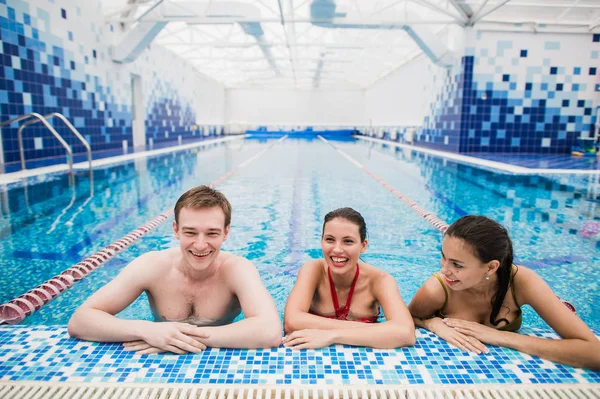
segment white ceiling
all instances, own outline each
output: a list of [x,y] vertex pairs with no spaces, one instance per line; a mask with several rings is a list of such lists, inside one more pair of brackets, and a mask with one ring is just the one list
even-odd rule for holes
[[[283,88],[287,89],[336,88],[365,88],[421,53],[419,47],[400,25],[424,26],[436,34],[443,42],[449,29],[473,25],[481,29],[562,32],[600,32],[600,0],[335,0],[336,12],[345,12],[345,21],[363,26],[351,28],[330,28],[317,26],[311,18],[311,0],[102,0],[106,21],[129,30],[138,22],[169,21],[167,25],[154,40],[195,66],[198,71],[232,88]],[[240,23],[259,22],[264,34],[259,39],[246,33]],[[229,7],[227,15],[214,15],[219,7]],[[380,29],[365,29],[365,25],[379,25]],[[173,12],[173,7],[181,10],[180,16]],[[240,11],[240,16],[234,17],[236,6]],[[255,11],[248,18],[248,9]],[[192,10],[191,2],[199,7]],[[168,6],[171,12],[165,12]]]

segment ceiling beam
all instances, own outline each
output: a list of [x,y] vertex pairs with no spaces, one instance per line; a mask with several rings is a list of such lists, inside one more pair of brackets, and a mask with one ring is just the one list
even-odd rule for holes
[[581,0],[575,0],[573,4],[569,7],[564,10],[556,19],[556,21],[560,21],[563,17],[573,9],[573,7],[577,5]]
[[157,7],[162,3],[165,1],[163,0],[157,0],[155,4],[154,4],[147,10],[134,20],[134,22],[138,22],[142,20],[144,17],[150,13]]
[[277,0],[278,2],[279,14],[280,18],[280,22],[283,27],[285,24],[285,23],[282,6],[281,4],[281,0]]
[[598,18],[597,18],[590,23],[588,29],[590,31],[599,26],[600,26],[600,15],[598,15]]
[[[294,78],[296,77],[295,67],[296,61],[295,63],[296,56],[290,44],[295,42],[295,32],[293,22],[286,24],[283,11],[282,0],[278,0],[278,5],[282,28],[283,28],[286,42],[286,45],[288,49],[289,61],[292,67]],[[292,20],[293,18],[293,8],[292,1],[288,0],[288,5],[292,14]]]
[[107,20],[107,21],[116,16],[120,16],[127,17],[132,11],[135,12],[135,10],[139,5],[139,3],[135,0],[129,0],[127,4],[127,5],[109,13],[109,14],[104,15],[105,20]]
[[579,22],[567,23],[565,22],[555,23],[551,21],[546,22],[540,21],[535,22],[531,21],[523,21],[517,22],[513,21],[491,20],[484,20],[477,23],[478,30],[487,31],[510,32],[539,32],[548,33],[571,34],[587,34],[595,31],[593,29],[600,30],[600,19],[594,26],[584,22]]
[[[265,70],[264,68],[243,68],[238,70],[226,72],[222,68],[216,67],[198,67],[196,68],[202,71],[209,71],[212,73],[223,76],[228,75],[235,75],[240,73],[249,74],[265,74]],[[314,73],[314,69],[310,68],[297,69],[297,71],[300,76],[301,74],[312,77]],[[347,72],[343,70],[323,70],[319,73],[326,74],[346,74]],[[293,72],[291,68],[280,67],[283,77],[283,73]],[[266,75],[271,77],[275,77],[275,74],[266,74]],[[293,74],[289,75],[293,77]]]
[[437,5],[432,3],[428,0],[412,0],[412,1],[427,7],[434,11],[438,12],[452,18],[454,22],[463,25],[468,21],[461,16],[463,15],[457,15],[446,10],[446,9],[442,8]]
[[483,2],[478,9],[474,14],[470,16],[469,20],[470,22],[483,12],[483,10],[489,1],[490,0],[484,0]]
[[[171,0],[128,0],[130,4],[119,12],[111,14],[112,21],[125,21],[130,23],[140,19],[144,22],[187,22],[183,28],[166,29],[155,41],[158,45],[169,46],[200,72],[207,71],[214,79],[236,82],[243,81],[242,85],[255,87],[272,86],[308,88],[317,81],[319,87],[350,85],[366,87],[422,53],[415,44],[381,29],[377,35],[365,30],[357,35],[342,29],[330,38],[312,28],[312,23],[322,21],[298,14],[313,0],[258,0],[272,12],[263,11],[263,15],[236,17],[221,13],[215,17],[195,14],[190,17],[160,15],[159,10],[148,13],[162,3],[166,4]],[[363,17],[345,18],[344,23],[362,25],[366,23],[389,27],[414,25],[463,26],[476,23],[480,30],[501,32],[529,31],[571,33],[588,33],[600,27],[600,0],[593,5],[588,0],[562,0],[560,4],[529,0],[390,0],[379,6],[368,5],[371,12],[365,12],[365,7],[360,0],[354,0],[351,6],[363,8]],[[245,40],[248,36],[230,37],[233,32],[241,31],[238,24],[243,22],[264,23],[266,27],[262,48],[272,49],[273,59],[281,63],[282,76],[278,76],[270,71],[254,40]],[[414,3],[431,10],[426,20],[392,20],[388,11],[400,10],[402,1]],[[179,34],[188,28],[206,36]],[[575,10],[586,11],[585,18],[575,19]],[[549,8],[547,20],[540,20],[541,11]],[[222,29],[213,29],[215,24],[228,24]],[[502,7],[511,7],[496,14],[488,16]],[[377,39],[382,37],[392,39],[388,42]],[[526,14],[519,11],[519,7],[525,7]],[[144,14],[136,19],[135,14]]]
[[181,29],[171,30],[173,29],[168,27],[170,26],[168,24],[159,35],[158,38],[161,39],[173,36],[183,32],[187,30],[190,30],[190,27],[186,26],[179,28]]
[[[175,42],[157,41],[157,44],[164,46],[182,47],[201,47],[224,48],[251,48],[258,45],[255,43],[230,43],[221,41],[209,42],[203,42],[187,43]],[[290,45],[295,47],[318,48],[322,48],[330,50],[361,50],[365,48],[372,49],[387,49],[390,45],[371,45],[369,42],[362,45],[358,44],[337,44],[315,43],[296,43]],[[287,44],[283,43],[265,43],[264,47],[287,47]],[[409,46],[399,46],[395,45],[394,49],[400,49],[407,50],[415,47],[411,42]]]
[[483,7],[475,14],[471,17],[470,21],[471,25],[473,25],[483,18],[492,13],[507,3],[512,0],[505,0],[493,7],[489,10],[485,12],[482,13]]
[[255,0],[253,1],[257,2],[268,10],[274,15],[281,15],[277,11],[272,8],[271,7],[270,5],[266,3],[262,0]]
[[534,3],[525,1],[513,1],[505,6],[510,7],[529,7],[552,8],[570,8],[568,7],[575,8],[600,8],[600,4],[578,4],[574,5],[571,3],[558,3],[538,2]]
[[[228,24],[239,23],[272,23],[281,24],[281,18],[266,17],[256,18],[230,17],[211,17],[201,16],[184,18],[175,16],[154,16],[151,18],[144,18],[144,22],[185,22],[191,25],[195,24],[202,25]],[[354,25],[361,25],[365,24],[372,25],[380,25],[384,27],[389,27],[406,25],[423,24],[429,25],[438,24],[457,24],[461,23],[457,16],[449,15],[450,19],[437,19],[433,18],[425,19],[388,20],[372,19],[368,18],[364,19],[351,19],[345,18],[343,23]],[[309,18],[301,18],[287,19],[285,23],[298,23],[303,24],[326,23],[332,21],[325,19],[313,19]],[[136,22],[135,18],[110,18],[106,22],[124,22],[122,23]]]
[[[456,0],[448,0],[451,5],[457,10],[464,20],[468,21],[470,17],[472,14],[472,10],[465,4],[458,4]],[[468,11],[466,8],[464,7],[468,7]]]
[[540,28],[549,27],[576,28],[589,28],[589,22],[581,21],[565,21],[557,22],[554,20],[536,20],[528,19],[530,20],[516,19],[508,19],[486,20],[478,22],[478,26],[482,26],[484,24],[494,24],[517,25],[536,25],[540,27]]
[[388,5],[376,10],[369,15],[371,18],[376,15],[381,14],[382,12],[394,7],[401,3],[404,3],[405,5],[406,0],[399,0]]
[[[245,62],[249,63],[265,61],[263,57],[236,58],[220,57],[211,57],[211,58],[199,56],[186,57],[186,60],[191,61],[198,61],[209,62],[218,61],[241,62]],[[329,63],[342,64],[351,64],[357,61],[343,59],[337,60],[333,59],[328,61]],[[304,62],[308,61],[311,62],[316,62],[320,60],[320,58],[303,58],[301,57],[297,60]],[[283,57],[274,57],[273,59],[277,61],[287,61],[290,59]]]

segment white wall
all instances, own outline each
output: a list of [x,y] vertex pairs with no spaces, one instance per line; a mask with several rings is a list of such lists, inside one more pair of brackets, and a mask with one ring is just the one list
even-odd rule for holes
[[464,28],[450,26],[438,34],[439,38],[455,56],[453,68],[447,69],[435,64],[423,53],[371,85],[366,92],[366,113],[373,126],[422,126],[426,115],[431,113],[431,105],[439,101],[439,97],[448,87],[448,80],[462,71],[460,60],[464,52],[466,38]]
[[365,113],[365,96],[363,90],[326,91],[314,90],[310,91],[243,89],[225,89],[226,123],[233,123],[257,125],[346,125],[350,126],[367,124],[368,120]]
[[430,93],[424,92],[424,87],[430,83],[432,76],[427,72],[432,63],[425,55],[421,55],[372,85],[366,92],[366,116],[373,126],[390,125],[411,125],[418,126],[422,125],[431,100]]
[[196,106],[196,121],[200,124],[209,124],[222,125],[225,121],[225,89],[224,85],[204,76],[200,76],[202,90],[199,90],[196,94],[197,103]]
[[[224,98],[225,85],[199,72],[190,64],[186,62],[167,48],[153,42],[133,63],[116,64],[108,60],[106,67],[111,74],[111,69],[120,69],[141,75],[144,99],[147,113],[151,110],[152,103],[168,98],[177,100],[183,105],[192,109],[195,113],[195,121],[190,122],[204,125],[223,124],[225,111]],[[118,24],[114,24],[111,32],[106,32],[102,39],[108,41],[114,46],[118,46],[126,36]],[[102,1],[97,0],[95,16],[101,15]],[[69,2],[78,3],[74,0],[54,0],[60,2]]]
[[[224,115],[224,85],[198,72],[192,65],[188,64],[166,48],[158,45],[153,45],[146,50],[132,64],[123,64],[119,67],[141,74],[144,87],[143,93],[147,111],[153,102],[166,98],[176,99],[183,105],[188,106],[196,112],[195,122],[202,124],[222,124]],[[173,69],[173,63],[177,64],[177,68]],[[116,67],[120,66],[111,62]]]

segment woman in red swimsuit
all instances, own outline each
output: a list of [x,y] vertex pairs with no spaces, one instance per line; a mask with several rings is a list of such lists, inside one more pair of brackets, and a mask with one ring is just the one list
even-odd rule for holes
[[[359,260],[360,254],[364,253],[367,247],[367,231],[364,219],[358,212],[350,208],[341,208],[328,213],[325,217],[321,243],[324,258],[310,261],[303,265],[299,272],[296,283],[287,301],[284,317],[284,328],[287,335],[284,341],[284,346],[299,349],[324,347],[334,344],[341,344],[379,348],[392,348],[415,345],[415,328],[410,314],[400,295],[396,281],[391,275]],[[386,320],[378,323],[380,307],[384,312]]]

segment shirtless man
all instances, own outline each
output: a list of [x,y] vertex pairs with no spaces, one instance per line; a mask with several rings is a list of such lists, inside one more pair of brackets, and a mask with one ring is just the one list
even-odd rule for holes
[[[263,348],[280,346],[282,338],[281,323],[275,304],[264,286],[254,265],[248,260],[220,250],[229,233],[231,217],[231,205],[223,194],[206,186],[199,186],[184,193],[175,204],[173,229],[180,243],[180,247],[144,254],[125,267],[120,274],[96,292],[76,310],[68,324],[68,332],[72,337],[99,342],[124,342],[125,349],[141,354],[164,352],[182,353],[199,352],[209,347],[248,348]],[[140,320],[123,320],[114,316],[136,300],[145,291],[157,323]],[[246,318],[233,323],[242,310]]]

